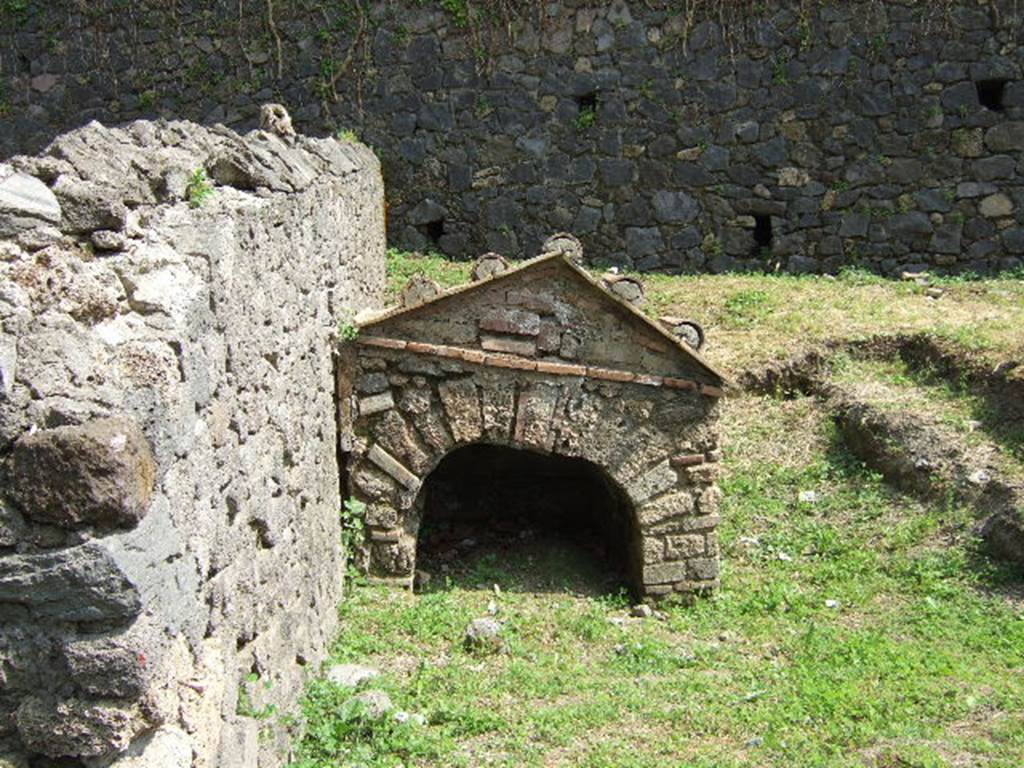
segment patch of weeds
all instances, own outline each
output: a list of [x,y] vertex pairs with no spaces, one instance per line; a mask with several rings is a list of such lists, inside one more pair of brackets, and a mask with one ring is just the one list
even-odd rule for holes
[[508,579],[508,573],[499,563],[496,554],[488,552],[474,561],[470,569],[469,579],[479,585],[484,586],[503,583]]
[[446,737],[439,730],[410,721],[400,722],[389,714],[376,718],[362,702],[352,696],[350,691],[325,681],[311,683],[302,704],[305,727],[304,736],[298,746],[298,760],[293,764],[294,768],[353,768],[357,766],[381,768],[435,759],[443,753]]
[[356,132],[351,129],[338,129],[335,134],[335,138],[340,142],[347,143],[359,143],[360,139]]
[[443,8],[451,14],[457,27],[463,28],[469,25],[470,18],[469,5],[468,0],[440,0]]
[[575,120],[574,124],[577,131],[584,132],[590,129],[597,121],[597,105],[588,105],[581,108]]
[[610,663],[616,668],[634,675],[661,674],[692,666],[695,660],[689,652],[669,644],[662,639],[647,637],[639,640],[619,644],[613,649]]
[[883,276],[869,270],[859,267],[843,267],[837,276],[839,280],[848,285],[853,286],[885,285],[887,281]]
[[772,80],[777,85],[785,85],[789,84],[788,71],[789,58],[785,55],[778,55],[772,59]]
[[353,568],[353,560],[355,551],[363,544],[365,535],[365,515],[366,505],[357,499],[349,498],[344,501],[340,515],[341,529],[341,545],[346,563],[346,567],[350,572]]
[[744,328],[755,324],[766,317],[774,307],[774,302],[771,296],[767,291],[758,289],[749,289],[735,292],[727,298],[724,304],[724,321],[727,326],[734,328]]
[[19,24],[24,22],[27,18],[29,13],[29,0],[0,0],[0,21]]
[[215,191],[214,186],[207,176],[205,169],[198,168],[193,171],[188,180],[185,191],[186,198],[192,208],[198,208],[214,195]]
[[353,310],[347,308],[342,311],[337,324],[336,331],[338,340],[343,343],[355,341],[359,337],[360,329],[355,319],[355,314]]
[[145,110],[150,110],[155,106],[157,95],[155,91],[151,89],[147,89],[139,94],[138,104],[140,109]]
[[494,112],[494,107],[486,96],[481,95],[478,98],[474,107],[474,114],[477,120],[484,120]]
[[421,274],[434,280],[444,288],[452,287],[469,281],[472,264],[465,262],[453,262],[436,253],[424,254],[399,250],[395,248],[389,248],[387,252],[387,295],[390,302],[396,300],[405,284],[416,274]]
[[272,717],[277,711],[276,705],[270,704],[264,707],[258,708],[253,704],[251,691],[252,687],[259,685],[265,690],[271,690],[273,681],[261,681],[260,675],[254,672],[247,675],[239,688],[236,706],[236,715],[252,718],[259,720],[266,720]]
[[877,34],[870,39],[869,44],[870,52],[876,59],[881,58],[884,54],[889,42],[888,31],[884,31]]

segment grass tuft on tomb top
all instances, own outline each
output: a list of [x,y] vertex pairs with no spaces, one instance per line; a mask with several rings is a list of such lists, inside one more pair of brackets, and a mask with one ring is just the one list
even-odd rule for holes
[[[930,332],[961,344],[996,364],[1011,357],[1024,358],[1024,280],[1020,275],[986,279],[933,278],[930,286],[883,278],[864,271],[850,269],[835,277],[755,274],[745,275],[637,275],[646,285],[647,302],[643,310],[652,317],[671,315],[697,320],[709,335],[705,356],[729,374],[797,353],[802,349],[832,339],[861,339],[882,333]],[[419,255],[392,249],[388,253],[387,301],[394,304],[404,283],[418,271],[436,280],[445,288],[470,281],[471,262],[452,262],[437,254]],[[940,287],[944,293],[937,299],[927,296],[927,287]],[[593,275],[602,271],[590,266]]]
[[[371,727],[344,718],[346,693],[324,681],[311,684],[304,706],[306,736],[298,745],[297,766],[573,766],[629,768],[779,765],[810,768],[984,766],[1003,768],[1024,764],[1024,605],[1014,574],[983,557],[971,536],[972,513],[954,505],[924,505],[892,491],[847,453],[828,418],[809,399],[781,400],[747,396],[733,398],[724,413],[722,588],[713,598],[665,608],[665,620],[630,618],[626,596],[603,579],[600,565],[572,546],[540,542],[500,557],[485,553],[446,580],[439,573],[423,596],[357,586],[340,607],[342,629],[332,659],[370,664],[383,672],[374,685],[389,693],[397,708],[426,716],[425,727],[387,721]],[[470,619],[484,615],[493,600],[506,627],[507,651],[481,657],[463,649],[462,634]],[[814,504],[798,500],[809,489],[818,496]]]

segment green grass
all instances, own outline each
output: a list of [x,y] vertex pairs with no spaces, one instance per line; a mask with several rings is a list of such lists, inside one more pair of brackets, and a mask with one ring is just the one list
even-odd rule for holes
[[1004,419],[981,394],[972,390],[969,382],[952,381],[933,370],[909,368],[902,360],[857,360],[845,355],[832,357],[832,374],[836,382],[859,399],[886,410],[910,412],[948,430],[969,448],[982,449],[1003,471],[1012,476],[1024,477],[1024,425]]
[[387,253],[387,269],[386,302],[391,303],[397,302],[402,288],[415,274],[421,274],[436,281],[445,289],[469,282],[471,273],[472,264],[468,262],[451,262],[436,254],[422,254],[405,252],[390,248]]
[[[539,541],[503,558],[485,554],[421,596],[366,587],[355,590],[341,607],[342,631],[332,657],[376,665],[383,673],[379,683],[400,709],[425,714],[428,725],[369,724],[351,711],[347,694],[322,681],[311,685],[304,705],[307,734],[298,745],[297,766],[707,766],[984,766],[1008,768],[1024,762],[1024,609],[1004,594],[1012,575],[981,557],[970,535],[971,515],[957,506],[925,506],[891,491],[846,453],[829,422],[810,402],[749,398],[731,402],[725,416],[722,590],[691,607],[666,605],[663,618],[631,619],[625,596],[601,579],[601,565],[571,546]],[[505,653],[480,658],[463,649],[462,632],[470,619],[485,614],[489,602],[496,601],[507,638]],[[798,502],[802,490],[816,490],[816,504]]]
[[[847,270],[837,277],[780,275],[637,275],[646,285],[647,301],[644,310],[649,316],[672,315],[691,318],[702,324],[709,338],[704,355],[729,375],[794,353],[829,339],[862,339],[880,333],[929,331],[962,344],[993,364],[1024,354],[1024,281],[1019,274],[983,280],[968,277],[932,279],[932,283],[943,288],[945,294],[937,300],[926,296],[926,288],[911,281],[889,280],[861,270]],[[468,282],[471,265],[467,262],[451,262],[436,254],[420,256],[391,249],[388,256],[388,301],[395,302],[401,287],[415,272],[422,272],[446,287]]]

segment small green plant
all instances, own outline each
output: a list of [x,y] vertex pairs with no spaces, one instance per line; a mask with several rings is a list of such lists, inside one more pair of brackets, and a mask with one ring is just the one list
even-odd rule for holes
[[452,15],[456,26],[462,28],[467,27],[470,21],[468,0],[441,0],[441,6]]
[[337,330],[338,340],[345,342],[350,342],[358,338],[359,332],[359,328],[351,311],[346,311],[338,323]]
[[187,183],[185,193],[190,206],[194,208],[198,208],[214,194],[214,189],[213,185],[207,176],[205,169],[199,168],[192,172]]
[[351,568],[353,563],[353,554],[356,548],[362,544],[365,533],[365,514],[366,504],[352,497],[344,501],[340,514],[341,522],[341,545],[347,568]]
[[150,89],[142,92],[139,96],[139,107],[144,110],[149,110],[155,105],[156,99],[156,92]]
[[724,253],[724,248],[720,239],[713,235],[712,235],[705,239],[705,248],[708,253],[715,257],[720,256]]
[[360,140],[357,134],[351,129],[338,129],[334,137],[339,141],[345,143],[359,143]]
[[874,57],[878,58],[882,56],[888,45],[888,32],[881,32],[870,39],[870,49]]
[[490,101],[484,96],[480,96],[475,104],[474,111],[475,117],[479,120],[484,119],[494,112],[494,108]]
[[799,44],[801,51],[806,51],[812,46],[814,41],[812,28],[809,19],[804,18],[798,23],[799,40]]
[[772,65],[772,78],[774,83],[778,85],[784,85],[789,83],[787,70],[789,61],[788,56],[782,55],[774,57]]
[[28,0],[0,0],[0,19],[9,19],[17,21],[23,21],[28,13],[29,5]]
[[[262,720],[268,719],[276,713],[277,709],[276,705],[270,704],[261,708],[256,708],[252,701],[251,686],[261,682],[261,676],[257,673],[253,672],[246,675],[244,682],[240,685],[236,707],[236,715]],[[266,690],[272,689],[272,681],[262,681],[262,686]]]
[[583,132],[589,129],[596,123],[597,117],[597,109],[596,105],[588,105],[581,108],[575,120],[575,126],[578,131]]
[[729,327],[736,328],[750,327],[766,317],[771,311],[774,305],[772,297],[767,291],[759,289],[744,289],[732,293],[726,300],[724,304],[725,315],[724,320]]

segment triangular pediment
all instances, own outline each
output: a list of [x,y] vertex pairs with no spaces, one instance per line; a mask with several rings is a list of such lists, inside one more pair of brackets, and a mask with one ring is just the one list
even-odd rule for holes
[[364,336],[446,346],[539,360],[626,371],[641,375],[678,377],[721,388],[724,378],[684,342],[668,333],[629,303],[611,294],[593,277],[561,255],[551,254],[526,262],[499,275],[452,289],[416,306],[385,311],[360,323],[360,334]]

